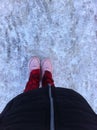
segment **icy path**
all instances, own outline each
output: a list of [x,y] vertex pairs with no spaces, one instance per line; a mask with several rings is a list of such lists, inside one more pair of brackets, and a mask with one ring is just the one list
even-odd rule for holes
[[27,66],[29,58],[34,55],[38,55],[42,59],[45,57],[50,57],[52,61],[54,69],[54,77],[56,85],[57,86],[74,89],[85,97],[96,113],[97,113],[97,0],[0,0],[0,111],[2,111],[6,104],[14,97],[22,92],[28,79],[28,75]]

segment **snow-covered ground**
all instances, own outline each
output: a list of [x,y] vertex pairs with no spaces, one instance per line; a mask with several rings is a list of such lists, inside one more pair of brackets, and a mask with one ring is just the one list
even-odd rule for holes
[[89,103],[95,112],[97,113],[97,0],[0,0],[0,113],[7,103],[14,97],[22,92],[25,86],[28,79],[28,62],[31,56],[37,55],[42,59],[49,56],[53,64],[54,72],[53,74],[56,86],[61,87],[70,88],[78,92],[85,97],[85,98]]

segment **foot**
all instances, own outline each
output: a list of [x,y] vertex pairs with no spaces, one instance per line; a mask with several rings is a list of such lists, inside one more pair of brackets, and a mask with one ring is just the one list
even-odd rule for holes
[[42,72],[42,86],[44,87],[48,86],[49,83],[51,86],[54,86],[54,81],[52,77],[52,65],[50,59],[46,58],[48,59],[46,59],[41,62]]
[[31,58],[29,62],[29,71],[30,73],[34,70],[38,70],[36,69],[40,70],[40,59],[37,57],[35,56]]
[[26,87],[24,91],[25,92],[39,88],[40,78],[40,61],[38,57],[32,57],[29,62],[29,74],[30,72],[29,80],[26,85]]
[[52,66],[51,62],[49,58],[44,59],[41,63],[42,69],[42,78],[44,76],[45,72],[45,71],[49,71],[52,75]]

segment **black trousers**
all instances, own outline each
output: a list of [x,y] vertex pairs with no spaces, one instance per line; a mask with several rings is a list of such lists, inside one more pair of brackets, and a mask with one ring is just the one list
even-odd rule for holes
[[19,95],[9,102],[3,111],[0,116],[0,130],[47,130],[51,130],[51,125],[53,128],[53,130],[97,130],[97,116],[85,99],[79,94],[76,92],[70,89],[69,89],[54,87],[47,86],[47,87],[38,89],[24,93],[23,93]]

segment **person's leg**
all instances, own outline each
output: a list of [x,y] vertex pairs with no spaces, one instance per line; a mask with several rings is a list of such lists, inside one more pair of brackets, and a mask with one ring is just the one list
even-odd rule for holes
[[29,66],[29,74],[30,72],[29,80],[26,85],[24,92],[29,92],[27,91],[33,90],[39,88],[40,76],[40,61],[38,57],[33,57],[30,59]]
[[46,58],[48,59],[43,60],[41,64],[42,68],[42,87],[45,87],[49,85],[47,84],[49,84],[54,87],[55,87],[54,82],[52,75],[52,65],[50,59]]

